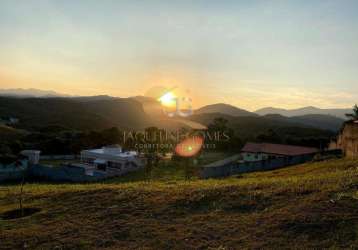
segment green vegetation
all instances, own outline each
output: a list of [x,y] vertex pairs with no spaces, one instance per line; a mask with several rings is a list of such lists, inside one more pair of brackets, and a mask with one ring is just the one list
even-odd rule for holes
[[[100,248],[117,249],[224,249],[251,248],[291,249],[324,248],[355,248],[358,244],[358,161],[341,159],[301,165],[273,171],[247,174],[224,179],[184,181],[180,178],[159,178],[150,182],[137,181],[121,183],[123,179],[109,183],[85,184],[27,184],[24,190],[24,208],[41,208],[39,212],[21,219],[7,220],[0,220],[0,249],[20,249],[26,247],[30,249],[96,249]],[[9,185],[0,187],[0,214],[17,208],[17,201],[14,197],[19,191],[21,185]],[[179,173],[174,169],[168,169],[167,175],[172,176]]]
[[[160,162],[155,166],[151,169],[150,176],[148,176],[148,170],[145,168],[135,172],[128,173],[127,175],[110,179],[105,181],[105,183],[110,183],[114,184],[118,183],[141,182],[171,182],[181,181],[185,180],[185,169],[181,166],[179,162],[173,162],[166,160]],[[197,179],[197,177],[193,175],[192,179]]]
[[15,126],[31,131],[37,131],[44,127],[51,126],[59,126],[73,130],[99,130],[112,127],[131,128],[140,128],[148,126],[149,119],[143,110],[141,104],[134,100],[127,98],[113,98],[97,99],[94,97],[89,99],[77,98],[22,98],[0,97],[0,116],[7,116],[19,118],[19,123]]
[[190,117],[191,120],[207,125],[209,127],[218,123],[223,124],[223,120],[226,121],[224,125],[234,133],[231,140],[225,144],[230,148],[240,148],[244,143],[249,141],[260,142],[266,142],[287,144],[317,147],[318,148],[326,146],[335,133],[329,130],[325,130],[303,125],[298,122],[293,122],[286,119],[275,116],[255,117],[236,117],[220,114],[201,114]]
[[358,118],[358,106],[356,103],[353,108],[353,113],[346,114],[346,118],[347,117],[353,120],[357,120]]
[[[110,179],[104,182],[107,183],[116,183],[139,182],[143,182],[150,181],[154,182],[158,181],[172,183],[170,182],[183,181],[188,178],[185,167],[183,164],[186,163],[184,159],[179,159],[173,160],[165,159],[158,162],[157,165],[153,166],[152,167],[149,179],[147,169],[142,169],[138,171],[129,173],[127,175]],[[230,156],[230,153],[216,152],[205,152],[195,159],[195,162],[191,161],[190,164],[190,170],[192,170],[189,177],[190,180],[198,180],[198,170],[197,166],[201,166]]]

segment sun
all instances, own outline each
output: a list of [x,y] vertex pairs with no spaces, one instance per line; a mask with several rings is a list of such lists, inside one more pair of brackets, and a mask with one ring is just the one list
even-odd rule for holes
[[176,105],[176,96],[171,92],[166,92],[165,94],[158,98],[158,101],[160,101],[162,105],[170,107],[172,107]]

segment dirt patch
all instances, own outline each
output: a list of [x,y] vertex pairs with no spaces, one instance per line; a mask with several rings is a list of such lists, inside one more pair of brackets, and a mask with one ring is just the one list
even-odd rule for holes
[[9,220],[21,218],[30,216],[41,211],[41,209],[37,208],[24,208],[23,210],[19,209],[15,209],[13,210],[7,211],[0,215],[0,218],[4,220]]

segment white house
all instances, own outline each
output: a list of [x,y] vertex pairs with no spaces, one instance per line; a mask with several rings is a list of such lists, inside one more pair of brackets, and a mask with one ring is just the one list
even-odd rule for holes
[[0,124],[11,125],[13,125],[19,122],[19,119],[15,117],[1,117],[0,120]]
[[89,165],[94,167],[99,170],[105,171],[109,173],[113,173],[119,175],[128,172],[137,170],[143,167],[143,163],[140,160],[137,152],[133,151],[122,151],[121,147],[117,145],[113,145],[97,149],[81,150],[81,162]]
[[40,155],[41,151],[37,150],[24,150],[20,152],[20,154],[27,157],[29,161],[30,164],[38,164],[40,159]]

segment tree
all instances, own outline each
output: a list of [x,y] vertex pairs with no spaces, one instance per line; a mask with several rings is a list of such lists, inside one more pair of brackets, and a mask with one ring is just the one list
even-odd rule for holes
[[209,130],[218,131],[225,131],[229,128],[227,126],[228,120],[227,120],[223,118],[219,117],[220,118],[215,118],[213,121],[213,123],[209,124],[208,127]]
[[145,133],[147,134],[147,138],[145,138],[149,141],[145,141],[146,147],[144,147],[144,153],[146,160],[146,164],[145,169],[147,180],[151,180],[152,177],[152,173],[153,169],[159,165],[160,156],[159,155],[160,152],[159,148],[161,141],[159,137],[159,133],[160,131],[158,128],[154,127],[149,127],[145,129]]
[[346,114],[346,116],[352,120],[358,120],[358,106],[356,103],[353,108],[353,113]]
[[178,164],[182,169],[183,167],[184,179],[187,181],[191,179],[194,175],[195,171],[195,162],[196,162],[199,155],[195,155],[190,157],[184,157],[174,153],[174,154],[171,160],[173,163]]
[[208,130],[211,135],[216,135],[216,139],[214,139],[216,147],[216,149],[221,150],[234,150],[240,147],[241,143],[241,140],[235,136],[234,130],[228,126],[228,120],[225,119],[220,117],[221,118],[215,118],[212,123],[208,125]]
[[122,133],[115,127],[111,127],[113,128],[106,129],[102,131],[102,133],[103,143],[107,145],[117,144],[121,144],[123,143],[122,136],[121,137]]
[[190,180],[190,179],[193,174],[193,157],[188,157],[183,159],[184,161],[184,168],[185,180]]
[[19,198],[19,204],[20,216],[23,217],[24,217],[24,210],[23,206],[24,194],[23,196],[24,192],[25,176],[25,171],[23,171],[22,174],[22,179],[20,187]]
[[278,143],[282,143],[282,140],[280,136],[275,130],[271,129],[268,130],[268,131],[262,134],[259,134],[256,138],[257,141],[260,142]]

